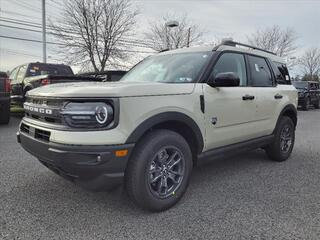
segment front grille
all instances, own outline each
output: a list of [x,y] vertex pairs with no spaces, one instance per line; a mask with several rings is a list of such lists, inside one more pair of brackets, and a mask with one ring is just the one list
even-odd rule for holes
[[61,124],[62,122],[61,118],[57,116],[58,117],[50,117],[34,114],[30,114],[29,112],[25,112],[25,116],[26,116],[33,119],[41,121],[50,123]]
[[26,101],[24,106],[25,110],[25,116],[32,119],[53,124],[62,124],[62,119],[60,113],[60,109],[62,108],[63,104],[63,100],[54,99],[34,98],[28,97]]
[[33,136],[37,139],[44,141],[49,142],[50,136],[50,132],[48,131],[37,129],[35,129],[35,136]]
[[34,98],[28,97],[26,100],[26,102],[31,103],[37,105],[44,105],[54,107],[60,107],[62,105],[62,101],[58,99],[50,99],[38,98]]

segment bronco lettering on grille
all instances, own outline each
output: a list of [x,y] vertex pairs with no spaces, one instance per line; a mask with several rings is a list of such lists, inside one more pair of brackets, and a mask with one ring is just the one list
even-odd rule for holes
[[54,112],[50,109],[42,108],[28,105],[24,104],[24,109],[31,112],[40,113],[50,115],[54,114],[52,113]]

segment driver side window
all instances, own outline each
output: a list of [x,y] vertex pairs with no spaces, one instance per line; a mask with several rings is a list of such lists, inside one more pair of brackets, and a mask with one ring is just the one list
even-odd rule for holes
[[240,86],[246,86],[247,84],[247,78],[245,60],[244,55],[236,53],[224,53],[218,60],[214,67],[212,72],[211,75],[215,76],[220,73],[224,73],[231,72],[238,76],[240,80]]

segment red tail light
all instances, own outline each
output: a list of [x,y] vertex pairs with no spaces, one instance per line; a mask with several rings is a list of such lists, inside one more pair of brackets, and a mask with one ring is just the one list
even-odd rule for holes
[[41,85],[46,85],[50,84],[50,80],[48,79],[44,79],[42,80],[41,81]]
[[7,79],[5,81],[5,92],[10,92],[11,90],[11,86],[10,81],[11,80]]

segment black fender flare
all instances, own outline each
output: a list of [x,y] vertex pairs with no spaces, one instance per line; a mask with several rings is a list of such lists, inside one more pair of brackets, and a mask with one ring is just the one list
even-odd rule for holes
[[275,127],[274,132],[275,132],[279,124],[281,118],[285,115],[286,115],[287,112],[292,112],[294,115],[295,119],[294,123],[296,128],[298,118],[297,117],[297,111],[296,107],[292,104],[289,104],[285,106],[280,113]]
[[198,145],[198,151],[200,151],[201,152],[204,146],[204,142],[202,134],[200,128],[192,118],[183,113],[177,112],[163,112],[165,113],[160,113],[153,116],[145,120],[139,125],[135,128],[135,129],[129,136],[126,141],[126,143],[137,143],[139,140],[144,134],[155,126],[159,124],[171,121],[180,122],[188,126],[192,131],[196,139],[196,141]]

